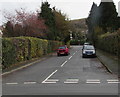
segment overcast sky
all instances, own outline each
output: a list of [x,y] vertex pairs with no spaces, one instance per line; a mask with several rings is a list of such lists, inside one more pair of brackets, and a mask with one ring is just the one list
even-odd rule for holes
[[[59,9],[66,14],[67,14],[68,18],[71,19],[77,19],[84,18],[88,17],[89,12],[94,1],[98,6],[101,0],[0,0],[0,12],[1,16],[0,15],[1,19],[0,17],[0,23],[1,25],[3,21],[4,23],[4,18],[2,16],[4,13],[6,11],[14,14],[15,13],[15,9],[25,8],[27,11],[31,11],[35,12],[36,10],[40,9],[41,3],[43,1],[48,1],[51,5],[51,7],[55,6],[58,10]],[[118,12],[118,4],[119,0],[113,0],[116,6]]]

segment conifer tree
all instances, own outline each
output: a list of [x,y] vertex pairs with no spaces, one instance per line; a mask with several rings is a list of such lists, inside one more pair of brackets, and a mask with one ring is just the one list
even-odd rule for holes
[[51,8],[50,9],[50,4],[47,2],[42,2],[41,11],[38,15],[39,20],[41,18],[43,18],[45,21],[45,23],[49,29],[49,31],[47,33],[47,38],[51,40],[56,40],[56,27],[55,20],[55,16]]

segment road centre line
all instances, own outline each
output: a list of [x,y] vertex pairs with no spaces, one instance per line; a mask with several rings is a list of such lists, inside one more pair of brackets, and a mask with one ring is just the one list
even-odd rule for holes
[[63,67],[68,61],[67,60],[60,66]]
[[72,55],[70,58],[69,56],[69,60],[73,57]]
[[59,70],[56,70],[50,74],[42,83],[46,83],[47,80]]
[[75,55],[75,53],[72,54]]

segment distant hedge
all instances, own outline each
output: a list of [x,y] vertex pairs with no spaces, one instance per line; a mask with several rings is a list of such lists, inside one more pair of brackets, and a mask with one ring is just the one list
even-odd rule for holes
[[109,53],[119,56],[120,50],[120,29],[118,32],[114,33],[106,34],[102,35],[99,37],[98,38],[97,44],[96,44],[98,48],[99,48]]
[[40,56],[47,55],[49,53],[53,52],[59,45],[62,45],[62,43],[57,41],[44,40],[42,39],[30,37],[13,37],[11,38],[3,38],[2,41],[2,65],[3,69],[9,68],[10,67],[19,62],[20,62],[32,59],[33,58],[42,57]]
[[74,39],[70,41],[70,45],[83,45],[85,41],[86,40],[74,40]]

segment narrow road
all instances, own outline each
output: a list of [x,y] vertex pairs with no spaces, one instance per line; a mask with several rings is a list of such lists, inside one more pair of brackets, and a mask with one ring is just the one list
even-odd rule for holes
[[82,58],[82,46],[73,46],[70,51],[70,55],[68,56],[63,56],[57,57],[57,55],[54,55],[54,56],[33,65],[24,69],[17,71],[7,75],[3,76],[3,85],[2,83],[3,89],[3,95],[118,95],[118,85],[119,81],[117,77],[117,76],[110,74],[105,68],[99,61],[97,58]]

